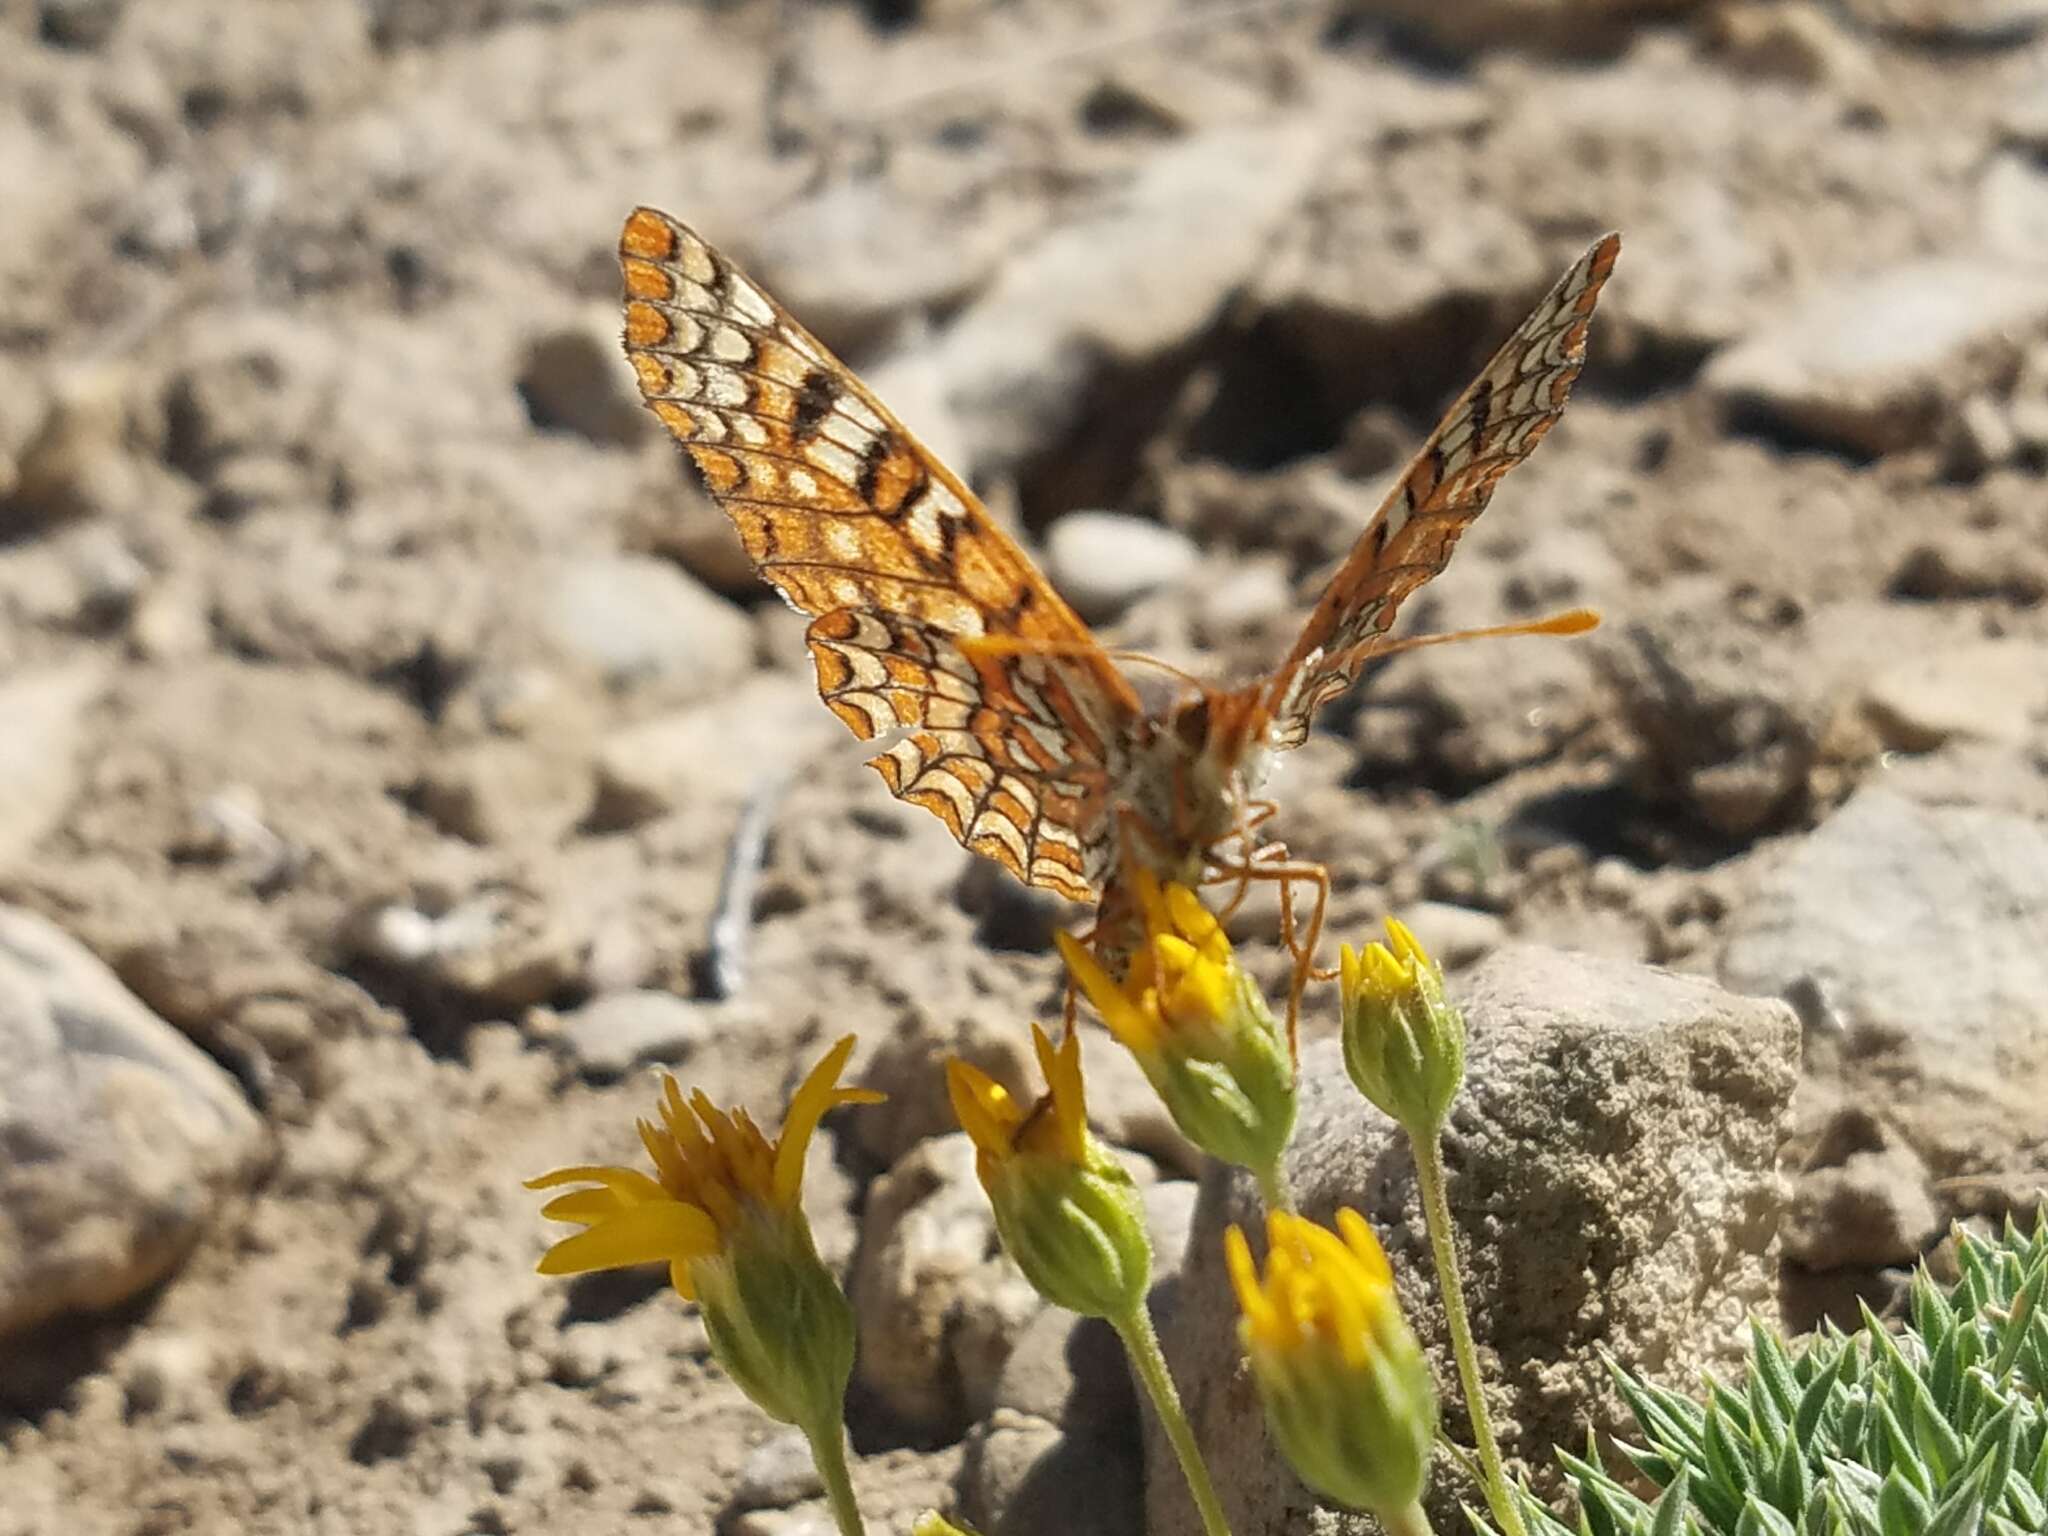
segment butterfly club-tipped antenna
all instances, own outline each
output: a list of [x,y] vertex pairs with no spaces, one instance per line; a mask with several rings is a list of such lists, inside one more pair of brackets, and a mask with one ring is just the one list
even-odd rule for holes
[[1589,632],[1601,623],[1601,615],[1592,607],[1576,606],[1537,619],[1388,640],[1378,635],[1330,658],[1333,663],[1344,664],[1354,661],[1379,661],[1405,652],[1465,641],[1530,636],[1573,636]]

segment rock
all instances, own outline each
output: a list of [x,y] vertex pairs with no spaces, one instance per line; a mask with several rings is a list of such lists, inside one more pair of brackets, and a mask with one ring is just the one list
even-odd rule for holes
[[544,620],[561,646],[599,671],[614,688],[657,678],[692,696],[712,695],[740,680],[754,665],[753,629],[743,613],[666,563],[643,555],[589,555],[565,566],[544,598]]
[[586,323],[564,325],[533,337],[520,363],[516,383],[533,423],[542,429],[566,431],[601,445],[632,446],[650,435],[656,424],[641,402],[618,343],[615,305],[588,315]]
[[1535,639],[1502,643],[1449,645],[1414,652],[1391,660],[1357,713],[1352,734],[1368,761],[1402,760],[1406,766],[1444,777],[1456,788],[1477,787],[1555,755],[1594,720],[1598,706],[1597,667],[1593,650],[1586,644]]
[[1795,812],[1805,801],[1827,718],[1827,698],[1796,638],[1772,625],[1742,623],[1722,593],[1707,584],[1689,592],[1677,588],[1653,616],[1599,635],[1595,643],[1601,667],[1619,694],[1623,712],[1642,749],[1644,766],[1651,778],[1714,831],[1730,837],[1749,837]]
[[63,1313],[107,1309],[175,1271],[199,1240],[222,1201],[254,1180],[264,1151],[263,1128],[229,1076],[141,1004],[93,955],[46,921],[19,908],[0,907],[0,1144],[14,1149],[0,1164],[0,1336]]
[[1221,649],[1244,636],[1261,634],[1293,615],[1294,597],[1284,558],[1268,554],[1234,559],[1211,580],[1203,579],[1191,594],[1199,637],[1212,649]]
[[[1673,173],[1651,206],[1627,220],[1624,278],[1604,294],[1592,344],[1597,366],[1628,360],[1610,349],[1640,327],[1643,340],[1630,343],[1638,365],[1654,359],[1655,365],[1688,372],[1709,353],[1750,332],[1770,312],[1765,296],[1779,284],[1783,258],[1769,226],[1718,171],[1704,167],[1690,173]],[[1786,7],[1766,6],[1773,14]]]
[[338,340],[310,319],[273,312],[250,312],[216,331],[209,330],[193,356],[171,377],[163,399],[165,462],[207,488],[206,514],[218,518],[238,518],[270,506],[322,504],[328,491],[316,462],[326,439]]
[[1947,258],[1922,261],[1826,283],[1710,362],[1701,380],[1730,419],[1873,457],[1934,442],[1962,401],[2009,376],[2024,345],[2048,329],[2048,279],[2032,268],[1977,259]]
[[631,546],[670,560],[720,595],[739,600],[758,599],[771,591],[761,580],[730,519],[716,505],[680,455],[664,451],[650,457],[638,493],[631,498],[622,521]]
[[2005,146],[2039,153],[2048,151],[2048,81],[2035,77],[2024,80],[1998,111],[1996,124],[1999,140]]
[[1439,901],[1424,901],[1402,909],[1400,918],[1447,971],[1459,969],[1487,956],[1504,942],[1508,934],[1503,919],[1493,913]]
[[2006,150],[1991,157],[1978,185],[1978,214],[1986,248],[1994,257],[2020,264],[2035,260],[2048,239],[2048,178],[2035,154]]
[[1784,1250],[1786,1259],[1813,1271],[1912,1265],[1946,1226],[1930,1190],[1926,1167],[1908,1147],[1894,1146],[1883,1150],[1854,1152],[1836,1166],[1808,1168],[1799,1174],[1785,1223]]
[[1670,12],[1685,8],[1686,0],[1673,4],[1663,0],[1470,0],[1454,6],[1431,5],[1425,0],[1364,0],[1349,13],[1359,22],[1376,22],[1430,49],[1459,55],[1500,48],[1532,47],[1567,55],[1601,55],[1620,49],[1635,26],[1669,17]]
[[1978,48],[2019,46],[2033,39],[2048,22],[2048,7],[2039,0],[1846,0],[1843,9],[1856,23],[1923,43]]
[[1910,650],[1868,681],[1861,704],[1885,747],[1908,752],[1928,752],[1956,739],[2022,744],[2048,726],[2048,645],[2015,636],[1940,649]]
[[[1799,1035],[1791,1010],[1726,993],[1707,981],[1628,963],[1516,945],[1495,953],[1453,989],[1471,1028],[1467,1086],[1447,1130],[1451,1201],[1475,1328],[1506,1451],[1545,1480],[1554,1468],[1552,1448],[1627,1422],[1600,1365],[1603,1355],[1674,1384],[1741,1362],[1747,1313],[1773,1311],[1783,1182],[1775,1166],[1797,1077]],[[1258,1222],[1257,1195],[1248,1178],[1222,1170],[1205,1183],[1187,1267],[1161,1337],[1237,1536],[1276,1536],[1311,1528],[1301,1513],[1312,1501],[1273,1451],[1240,1364],[1234,1303],[1221,1258],[1224,1226]],[[1301,1111],[1287,1170],[1303,1214],[1324,1222],[1343,1204],[1371,1218],[1387,1246],[1408,1316],[1433,1353],[1439,1381],[1453,1382],[1406,1141],[1378,1112],[1360,1102],[1343,1071],[1340,1041],[1324,1037],[1303,1047]],[[1147,1420],[1148,1536],[1185,1536],[1199,1529],[1170,1453]],[[1439,1530],[1453,1529],[1455,1501],[1471,1490],[1447,1471],[1432,1492]],[[1365,1519],[1320,1514],[1318,1531],[1366,1531]],[[1453,1437],[1469,1444],[1451,1395],[1444,1404]]]
[[368,904],[347,923],[344,943],[349,950],[430,988],[455,992],[473,1001],[513,1011],[542,1003],[581,978],[590,942],[579,922],[588,915],[556,912],[535,892],[507,886],[481,889],[433,912],[403,901]]
[[1948,445],[1949,468],[1958,478],[1973,479],[2014,458],[2019,448],[2019,439],[2006,404],[1989,395],[1973,395],[1961,404],[1950,427]]
[[96,666],[74,666],[19,673],[0,683],[0,801],[0,872],[22,859],[58,823],[78,789],[76,759],[84,738],[85,716],[103,690],[104,677]]
[[635,990],[604,994],[561,1018],[561,1040],[589,1082],[617,1081],[639,1066],[654,1063],[674,1064],[685,1060],[710,1035],[703,1006],[665,991]]
[[2041,1166],[2048,1145],[2048,944],[2043,944],[2039,913],[2048,910],[2048,830],[2035,818],[1966,807],[1917,805],[1881,788],[1866,788],[1772,863],[1746,898],[1733,903],[1718,967],[1723,983],[1743,992],[1794,998],[1809,1021],[1808,1076],[1846,1103],[1884,1104],[1886,1119],[1937,1180]]
[[859,1322],[858,1380],[892,1413],[923,1432],[952,1439],[987,1412],[1011,1345],[1026,1324],[1046,1306],[1002,1252],[986,1197],[975,1176],[973,1143],[959,1132],[921,1142],[871,1187],[863,1219],[863,1239],[848,1289]]
[[[832,179],[818,192],[749,222],[743,240],[751,265],[789,311],[844,356],[881,338],[901,315],[954,310],[985,284],[997,265],[1028,236],[1020,219],[1027,206],[998,200],[981,205],[986,216],[962,221],[943,199],[907,192],[886,175]],[[907,415],[903,419],[923,438],[923,426]]]
[[[1058,1308],[1048,1308],[1022,1328],[995,1384],[994,1407],[1074,1432],[1127,1432],[1134,1429],[1138,1402],[1121,1343],[1109,1325],[1100,1319],[1081,1318]],[[1173,1181],[1155,1188],[1193,1189],[1191,1181]]]
[[759,673],[712,701],[656,716],[622,728],[607,739],[599,751],[597,804],[591,820],[599,828],[618,831],[684,809],[699,818],[732,814],[774,771],[796,772],[810,753],[843,737],[844,729],[820,702],[813,682],[787,673]]
[[588,813],[594,796],[590,758],[577,741],[552,738],[529,740],[494,738],[465,744],[435,756],[413,787],[413,798],[421,812],[447,833],[480,845],[515,846],[524,844],[555,845]]
[[1178,1277],[1184,1265],[1199,1195],[1199,1187],[1195,1179],[1167,1178],[1143,1187],[1141,1195],[1145,1209],[1148,1232],[1154,1250],[1153,1281],[1155,1286]]
[[1709,11],[1704,23],[1705,40],[1719,61],[1746,79],[1780,78],[1808,86],[1832,85],[1839,89],[1864,87],[1873,72],[1868,56],[1837,26],[1827,9],[1812,0],[1738,0]]
[[1271,234],[1304,192],[1324,154],[1321,135],[1297,123],[1281,127],[1231,127],[1208,130],[1146,157],[1127,185],[1102,199],[1093,211],[1055,228],[1010,256],[991,283],[940,336],[936,349],[964,442],[984,470],[1001,470],[1050,450],[1078,426],[1102,374],[1135,373],[1187,346],[1217,321],[1230,297],[1266,258]]
[[41,0],[38,10],[40,36],[46,41],[62,47],[87,51],[99,48],[112,35],[126,7],[126,0]]
[[748,1456],[731,1503],[737,1510],[782,1508],[823,1494],[824,1489],[807,1441],[799,1430],[784,1430],[763,1441]]
[[1144,1470],[1135,1433],[1112,1439],[1100,1435],[1065,1432],[1043,1420],[999,1408],[969,1436],[958,1489],[963,1517],[988,1536],[1032,1536],[1055,1531],[1064,1536],[1120,1536],[1143,1529]]
[[137,459],[123,439],[130,425],[130,375],[117,367],[84,368],[60,380],[41,422],[17,452],[12,480],[0,473],[0,536],[15,538],[71,519],[117,517],[146,507],[166,475]]
[[1048,571],[1056,587],[1083,618],[1093,623],[1108,623],[1138,598],[1186,579],[1198,564],[1199,554],[1185,535],[1145,519],[1112,512],[1080,511],[1064,515],[1050,527],[1046,545]]

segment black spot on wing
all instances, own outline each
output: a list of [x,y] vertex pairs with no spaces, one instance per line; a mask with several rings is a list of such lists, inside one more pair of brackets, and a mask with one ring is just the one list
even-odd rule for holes
[[824,369],[812,368],[807,373],[797,394],[791,425],[797,441],[807,441],[816,435],[825,418],[832,410],[838,398],[838,388],[831,374]]

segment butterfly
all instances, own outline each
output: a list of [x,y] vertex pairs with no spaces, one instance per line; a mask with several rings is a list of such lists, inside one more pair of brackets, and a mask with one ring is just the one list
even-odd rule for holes
[[[1291,650],[1267,676],[1236,690],[1192,685],[1163,707],[1147,708],[1114,659],[972,492],[791,315],[709,243],[669,215],[641,206],[627,218],[618,245],[625,286],[624,347],[646,405],[684,447],[763,578],[810,621],[806,636],[822,700],[860,739],[887,741],[870,763],[895,796],[933,812],[959,842],[1027,883],[1097,907],[1097,952],[1128,952],[1133,906],[1127,872],[1135,864],[1163,881],[1236,884],[1233,906],[1254,881],[1278,883],[1285,941],[1296,959],[1289,1032],[1308,978],[1330,886],[1326,869],[1254,837],[1278,807],[1259,795],[1277,755],[1305,741],[1317,708],[1349,687],[1385,642],[1402,600],[1440,573],[1503,475],[1529,455],[1557,421],[1584,362],[1589,321],[1620,250],[1616,234],[1597,240],[1567,271],[1454,403],[1390,490],[1318,601]],[[1311,912],[1298,930],[1292,900],[1297,884],[1313,891]]]

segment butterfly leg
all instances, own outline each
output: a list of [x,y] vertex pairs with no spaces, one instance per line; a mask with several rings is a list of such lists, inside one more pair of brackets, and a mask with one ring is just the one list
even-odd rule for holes
[[[1277,802],[1266,800],[1246,801],[1240,809],[1236,827],[1230,837],[1237,842],[1242,858],[1236,869],[1237,886],[1218,914],[1219,920],[1226,920],[1236,912],[1248,895],[1251,877],[1246,871],[1260,860],[1277,856],[1284,859],[1286,852],[1283,844],[1275,843],[1256,848],[1252,847],[1251,834],[1276,814],[1279,808]],[[1223,865],[1227,872],[1231,866]]]
[[[1330,892],[1330,875],[1322,864],[1288,858],[1285,845],[1277,842],[1259,848],[1253,857],[1236,864],[1218,863],[1215,883],[1235,880],[1242,890],[1255,881],[1277,884],[1281,908],[1282,941],[1294,960],[1288,998],[1287,1023],[1291,1056],[1298,1060],[1299,1013],[1302,999],[1309,981],[1327,979],[1337,973],[1316,968],[1313,958],[1321,935]],[[1294,904],[1294,884],[1299,881],[1314,887],[1314,901],[1305,922],[1297,920]]]

